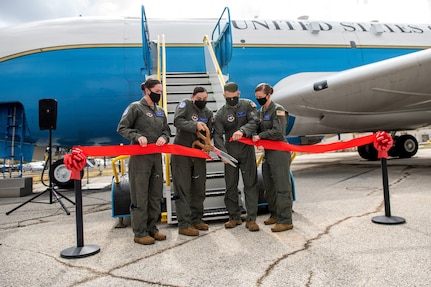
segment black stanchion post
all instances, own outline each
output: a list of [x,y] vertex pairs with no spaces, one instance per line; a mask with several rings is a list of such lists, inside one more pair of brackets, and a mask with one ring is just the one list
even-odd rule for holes
[[83,216],[82,201],[82,197],[81,180],[76,180],[75,178],[74,185],[75,190],[76,216],[76,222],[77,242],[77,246],[68,248],[61,251],[61,257],[66,258],[80,258],[90,256],[96,254],[100,251],[100,247],[96,245],[84,245],[83,224]]
[[385,212],[385,216],[376,216],[372,218],[372,222],[382,224],[400,224],[405,223],[405,219],[401,217],[393,216],[392,217],[391,212],[389,194],[388,174],[387,167],[387,159],[385,158],[381,158],[381,162],[382,174],[383,182],[384,200]]

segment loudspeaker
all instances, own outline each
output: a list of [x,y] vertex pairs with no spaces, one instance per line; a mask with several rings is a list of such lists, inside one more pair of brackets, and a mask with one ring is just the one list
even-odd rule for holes
[[39,101],[39,124],[40,130],[45,130],[50,129],[55,130],[56,128],[57,116],[57,101],[54,99],[42,99],[40,100]]

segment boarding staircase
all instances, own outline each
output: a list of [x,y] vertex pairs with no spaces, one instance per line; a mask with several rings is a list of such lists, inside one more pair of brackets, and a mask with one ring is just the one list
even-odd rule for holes
[[[167,96],[166,100],[167,104],[168,122],[171,128],[172,136],[175,137],[176,131],[173,123],[175,108],[180,101],[185,98],[190,98],[193,90],[196,86],[200,86],[205,87],[208,93],[208,98],[207,107],[215,113],[224,103],[223,90],[223,86],[227,77],[222,74],[222,69],[226,67],[230,61],[232,56],[232,33],[229,8],[225,7],[212,32],[211,37],[205,36],[204,43],[205,61],[206,73],[166,73],[165,79]],[[207,160],[206,193],[206,197],[204,203],[204,213],[203,220],[212,220],[228,218],[228,213],[225,206],[224,197],[226,190],[224,175],[224,165],[218,157],[211,152],[212,160]],[[173,179],[170,177],[166,182],[165,194],[167,219],[167,223],[176,223],[176,217],[175,204],[172,197],[174,193],[173,185],[168,182]],[[242,179],[240,177],[239,195],[240,201],[240,205],[243,206]],[[244,214],[246,209],[242,208]]]

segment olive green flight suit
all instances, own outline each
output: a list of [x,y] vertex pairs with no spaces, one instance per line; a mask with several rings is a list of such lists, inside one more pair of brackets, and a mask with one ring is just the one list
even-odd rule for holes
[[[178,227],[181,229],[189,227],[202,221],[204,210],[203,203],[205,199],[206,185],[206,159],[176,155],[171,155],[171,162],[176,209],[176,213],[178,222]],[[213,112],[206,107],[202,109],[197,108],[191,99],[185,99],[179,103],[176,109],[174,119],[174,125],[176,128],[176,135],[173,143],[188,147],[192,147],[193,142],[198,139],[196,133],[197,121],[207,124],[210,131],[212,130],[213,120]]]
[[[128,170],[130,188],[131,204],[130,208],[132,229],[136,237],[144,237],[148,235],[153,236],[158,230],[156,224],[159,218],[161,211],[161,202],[163,195],[163,177],[162,154],[153,154],[130,156]],[[164,137],[168,144],[170,137],[170,129],[167,123],[167,119],[163,109],[157,106],[153,108],[148,105],[144,98],[139,101],[133,102],[127,107],[122,116],[117,128],[117,132],[125,138],[131,141],[131,144],[138,144],[138,138],[144,136],[147,138],[148,144],[155,143],[160,136]]]
[[[292,185],[290,175],[291,152],[272,150],[266,150],[262,166],[262,170],[263,182],[265,190],[265,196],[268,203],[268,207],[272,217],[277,218],[277,223],[282,224],[292,224]],[[267,110],[263,110],[263,106],[258,112],[259,118],[259,122],[258,134],[261,139],[280,141],[286,141],[286,131],[288,115],[282,106],[271,101]]]
[[240,219],[241,213],[241,209],[239,205],[239,195],[238,191],[239,171],[241,170],[244,185],[245,205],[247,212],[247,221],[255,221],[257,216],[258,195],[257,180],[256,158],[254,146],[245,144],[235,141],[229,141],[235,131],[241,130],[245,137],[249,137],[257,130],[257,123],[256,106],[254,102],[244,99],[239,99],[239,104],[233,107],[227,104],[221,107],[216,113],[214,123],[214,145],[219,149],[229,154],[239,161],[236,168],[228,164],[224,165],[226,189],[225,197],[224,201],[229,214],[230,219],[236,220]]

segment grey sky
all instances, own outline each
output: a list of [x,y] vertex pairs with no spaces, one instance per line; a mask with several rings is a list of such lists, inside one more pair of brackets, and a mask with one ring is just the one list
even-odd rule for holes
[[229,6],[232,18],[250,18],[295,19],[303,15],[309,15],[310,19],[321,20],[321,19],[339,21],[365,21],[378,20],[382,22],[417,23],[431,23],[431,0],[150,0],[34,0],[0,0],[0,27],[37,20],[76,16],[140,16],[140,8],[142,4],[145,6],[147,18],[161,18],[165,17],[188,18],[192,17],[199,18],[205,17],[218,18],[225,6]]

